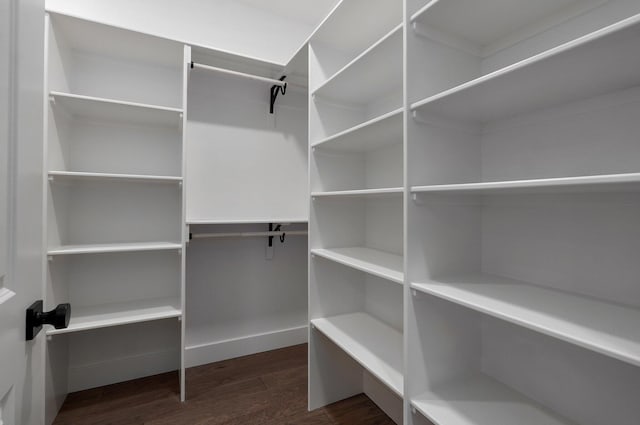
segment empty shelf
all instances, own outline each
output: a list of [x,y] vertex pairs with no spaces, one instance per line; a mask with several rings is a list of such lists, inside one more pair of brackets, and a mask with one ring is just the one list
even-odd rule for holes
[[362,247],[350,247],[348,248],[320,249],[312,249],[310,253],[324,258],[385,279],[402,284],[404,280],[403,265],[403,256],[392,254],[383,251]]
[[182,181],[182,177],[172,176],[146,175],[128,174],[106,173],[83,172],[63,171],[50,171],[48,174],[49,178],[54,180],[54,181],[59,179],[63,181],[84,180],[109,181],[147,182],[168,183],[178,183]]
[[412,400],[412,406],[436,425],[447,425],[451,424],[462,425],[565,425],[573,424],[512,389],[499,382],[484,375],[478,375],[466,379],[437,386],[433,391],[424,394]]
[[401,143],[403,135],[403,109],[398,109],[363,123],[324,139],[312,145],[312,148],[319,148],[355,152],[365,152],[374,150],[395,143]]
[[374,197],[394,195],[402,195],[403,191],[403,187],[394,187],[392,188],[366,189],[358,190],[331,191],[325,192],[312,192],[311,195],[313,197]]
[[145,242],[141,243],[121,243],[99,244],[67,245],[51,248],[48,250],[47,255],[68,255],[83,254],[106,253],[126,252],[147,251],[170,250],[177,250],[182,248],[182,244],[178,243],[164,242]]
[[532,112],[536,110],[632,87],[640,83],[640,77],[636,71],[640,65],[640,39],[637,35],[640,17],[635,16],[507,67],[412,104],[411,109],[459,120],[482,123]]
[[403,356],[402,352],[403,342],[402,333],[394,329],[365,313],[355,313],[311,320],[312,325],[326,336],[372,374],[402,398],[403,392],[403,379],[402,372]]
[[180,303],[178,298],[170,298],[166,299],[158,299],[144,300],[79,308],[75,309],[72,307],[70,323],[67,329],[51,329],[47,330],[47,335],[53,335],[83,331],[108,327],[144,322],[177,317],[181,316],[181,312]]
[[471,275],[459,277],[453,277],[427,283],[412,283],[411,288],[449,301],[582,347],[635,365],[640,367],[640,310],[608,302],[537,286],[519,281],[490,275]]
[[356,104],[367,104],[388,93],[395,88],[401,91],[402,77],[402,25],[399,25],[364,52],[349,63],[330,78],[321,86],[313,92],[311,95]]
[[416,186],[411,188],[412,193],[472,194],[547,193],[623,191],[640,191],[640,173],[630,173],[628,174],[600,175],[573,177],[554,178],[508,181],[455,184]]
[[50,95],[52,101],[56,107],[60,106],[73,115],[93,118],[101,120],[111,120],[178,127],[181,123],[182,119],[182,109],[131,102],[66,93],[56,92],[51,92]]

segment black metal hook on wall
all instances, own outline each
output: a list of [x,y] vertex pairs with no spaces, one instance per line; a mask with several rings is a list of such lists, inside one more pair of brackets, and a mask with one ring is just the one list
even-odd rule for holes
[[[273,114],[274,112],[274,105],[278,94],[280,93],[283,95],[287,94],[286,93],[287,85],[286,81],[283,86],[273,85],[270,90],[271,95],[270,98],[270,113]],[[284,81],[286,77],[287,76],[283,76],[279,78],[280,81]]]
[[[280,224],[274,225],[273,223],[269,223],[269,232],[276,232],[281,231],[281,229],[282,225]],[[273,246],[273,240],[274,236],[269,236],[268,239],[268,246],[271,247]],[[284,243],[286,235],[284,232],[279,237],[281,243]]]

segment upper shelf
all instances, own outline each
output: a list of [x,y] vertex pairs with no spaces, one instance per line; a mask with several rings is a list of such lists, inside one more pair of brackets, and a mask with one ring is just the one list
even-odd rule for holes
[[479,374],[456,381],[444,383],[436,388],[413,399],[410,404],[436,425],[515,425],[572,425],[573,423],[552,413],[544,407],[503,384],[485,375]]
[[63,36],[71,49],[96,53],[109,57],[127,59],[139,62],[146,62],[163,66],[179,67],[183,53],[183,47],[184,43],[131,30],[121,28],[75,17],[52,11],[48,11],[53,24],[58,32]]
[[419,25],[423,29],[429,29],[428,33],[441,40],[446,40],[460,48],[477,56],[485,57],[516,44],[525,39],[534,36],[585,12],[594,7],[602,4],[604,0],[512,0],[508,1],[498,0],[438,0],[430,2],[410,15],[410,23]]
[[354,152],[368,152],[395,143],[402,143],[403,121],[403,109],[398,109],[341,132],[312,144],[312,148],[318,148]]
[[573,193],[619,191],[640,191],[640,173],[629,173],[627,174],[601,175],[557,178],[488,182],[415,186],[411,188],[411,192],[415,194],[423,193],[428,194],[476,194],[480,195],[487,194],[513,194],[536,193]]
[[355,313],[325,318],[311,319],[311,324],[331,340],[367,370],[399,396],[403,397],[403,356],[402,352],[403,342],[402,333],[396,330],[367,314],[363,313]]
[[66,171],[49,171],[48,175],[50,179],[54,181],[58,180],[65,181],[83,181],[87,180],[104,181],[142,182],[157,183],[178,183],[182,182],[182,177],[174,176],[148,175],[127,174],[107,173],[82,172]]
[[401,284],[404,282],[403,263],[403,258],[402,256],[364,247],[350,247],[348,248],[316,249],[311,249],[311,254],[339,263],[370,274],[379,277]]
[[498,318],[635,365],[640,367],[640,310],[582,296],[567,293],[510,279],[489,275],[471,275],[459,277],[454,277],[426,283],[412,283],[411,288],[423,292]]
[[164,242],[141,242],[139,243],[118,243],[96,244],[70,245],[65,245],[57,247],[49,248],[47,255],[51,256],[58,255],[68,255],[89,254],[106,253],[129,252],[155,251],[162,250],[178,250],[182,248],[182,244],[178,243]]
[[[336,50],[349,53],[353,57],[361,53],[397,25],[403,20],[402,2],[395,0],[352,0],[348,1],[340,1],[330,14],[320,25],[316,31],[309,39],[312,44],[317,42]],[[357,31],[354,31],[354,25],[357,25]]]
[[388,93],[395,88],[401,90],[403,68],[402,63],[402,25],[399,25],[383,37],[360,55],[350,62],[330,78],[321,86],[312,93],[312,95],[333,100],[356,104],[367,104]]
[[167,299],[157,299],[143,300],[72,309],[71,317],[68,328],[62,329],[48,329],[46,335],[53,335],[77,332],[122,325],[172,318],[180,317],[182,314],[180,306],[180,302],[178,298],[169,298]]
[[410,109],[462,121],[484,123],[528,113],[536,110],[632,87],[640,83],[640,75],[637,71],[640,67],[640,15],[635,16],[489,74],[412,104]]
[[345,190],[337,191],[315,192],[311,193],[312,198],[335,198],[374,197],[399,196],[403,194],[403,187],[392,187],[390,188],[364,189],[358,190]]
[[66,93],[51,91],[50,96],[51,100],[55,107],[59,106],[63,108],[73,115],[104,120],[110,120],[135,123],[179,127],[182,122],[182,109],[175,108],[116,100]]

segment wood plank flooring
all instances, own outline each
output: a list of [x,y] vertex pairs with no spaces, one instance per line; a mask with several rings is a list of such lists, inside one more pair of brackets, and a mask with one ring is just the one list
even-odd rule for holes
[[177,371],[70,394],[53,425],[259,425],[390,425],[394,424],[376,405],[363,395],[353,397],[312,412],[307,412],[307,344],[301,345],[187,369],[187,402],[180,404]]

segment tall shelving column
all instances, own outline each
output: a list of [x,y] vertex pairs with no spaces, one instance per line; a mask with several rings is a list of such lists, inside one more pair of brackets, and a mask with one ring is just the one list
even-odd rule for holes
[[640,171],[637,116],[640,111],[640,38],[640,5],[619,1],[528,2],[524,1],[406,0],[407,77],[406,168],[408,186],[406,235],[407,281],[405,336],[407,348],[405,418],[407,425],[561,425],[634,424],[638,419],[637,389],[640,385],[640,268],[632,252],[638,252]]
[[346,0],[339,3],[309,41],[309,81],[310,200],[309,321],[309,408],[314,409],[359,393],[365,393],[397,422],[402,423],[403,371],[403,238],[403,162],[402,51],[403,45],[402,2],[379,0],[374,1]]
[[46,263],[45,298],[46,308],[66,301],[73,305],[68,329],[48,330],[47,386],[54,394],[48,394],[47,416],[55,415],[67,393],[171,370],[179,370],[181,394],[184,398],[183,326],[177,322],[182,319],[184,305],[184,258],[185,254],[183,178],[184,168],[183,141],[186,65],[190,49],[180,44],[58,14],[51,14],[46,17],[47,73],[44,171],[47,207],[44,216],[48,243],[43,256]]

